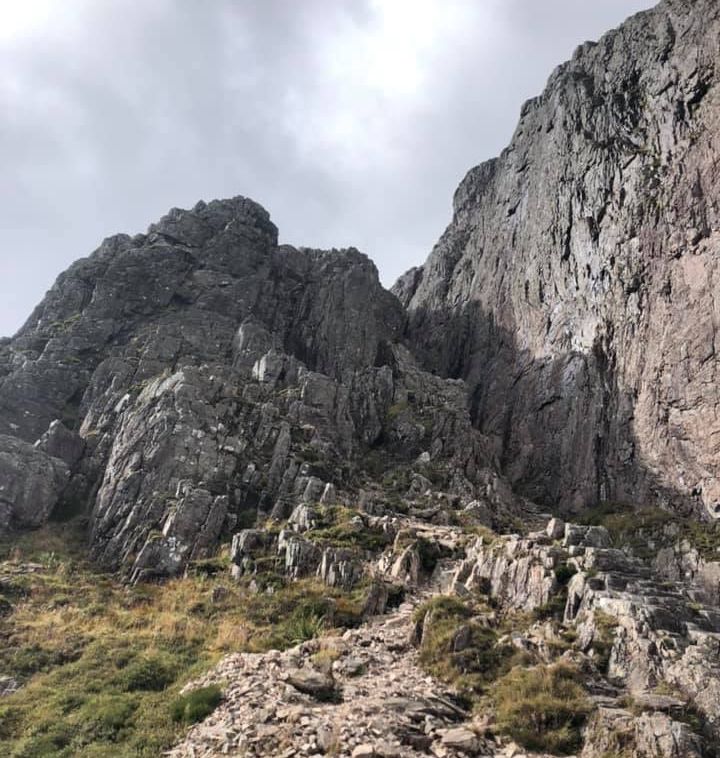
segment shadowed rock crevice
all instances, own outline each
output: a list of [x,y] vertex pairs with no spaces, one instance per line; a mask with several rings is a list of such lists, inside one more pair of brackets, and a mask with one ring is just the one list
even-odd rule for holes
[[[425,366],[454,379],[462,379],[471,390],[470,409],[473,424],[489,442],[502,474],[519,494],[553,511],[576,513],[603,502],[637,505],[659,504],[681,512],[702,515],[704,509],[700,488],[679,489],[644,459],[634,428],[636,393],[619,387],[611,324],[606,326],[606,334],[586,353],[578,351],[539,360],[517,345],[513,333],[499,326],[492,314],[484,313],[476,303],[455,312],[418,309],[411,313],[409,330],[413,349]],[[423,339],[436,334],[438,339]]]

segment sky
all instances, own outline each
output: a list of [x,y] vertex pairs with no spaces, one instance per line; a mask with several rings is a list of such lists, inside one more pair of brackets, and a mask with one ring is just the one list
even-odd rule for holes
[[541,92],[553,68],[568,58],[579,43],[597,38],[635,12],[654,5],[654,0],[211,0],[0,0],[0,336],[15,333],[60,272],[76,259],[90,254],[106,236],[119,232],[140,233],[172,207],[191,207],[196,201],[244,194],[265,206],[279,228],[281,243],[322,248],[355,246],[373,258],[387,287],[407,268],[423,262],[450,219],[452,193],[469,168],[499,153],[511,138],[523,101]]

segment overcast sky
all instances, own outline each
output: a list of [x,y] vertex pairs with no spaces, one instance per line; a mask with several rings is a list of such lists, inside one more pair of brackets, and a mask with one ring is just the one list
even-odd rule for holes
[[650,0],[143,0],[0,0],[0,335],[14,333],[63,268],[92,251],[105,236],[122,231],[136,234],[172,206],[191,207],[197,200],[245,194],[266,206],[278,226],[282,242],[315,247],[357,246],[376,261],[386,286],[410,266],[421,263],[450,219],[452,191],[469,168],[503,149],[513,132],[522,101],[541,91],[553,67],[570,56],[577,43],[596,38],[632,13],[655,4]]

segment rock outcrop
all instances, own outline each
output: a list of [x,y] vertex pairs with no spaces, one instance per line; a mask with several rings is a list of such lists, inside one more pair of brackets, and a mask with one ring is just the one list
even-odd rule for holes
[[[0,433],[12,452],[8,467],[24,466],[34,472],[29,492],[18,493],[8,470],[0,527],[40,525],[53,511],[88,514],[91,557],[106,567],[127,571],[135,581],[177,574],[190,562],[208,557],[241,526],[263,518],[286,519],[298,504],[359,503],[365,490],[377,493],[379,511],[385,498],[402,496],[414,485],[413,497],[427,500],[432,492],[444,492],[454,508],[479,499],[493,521],[525,505],[500,478],[488,444],[471,423],[464,382],[438,378],[422,370],[399,341],[405,317],[398,299],[381,288],[374,265],[356,250],[322,252],[277,245],[277,232],[264,209],[247,199],[237,198],[173,211],[144,235],[114,237],[63,274],[19,334],[0,348]],[[352,585],[355,575],[348,557],[326,551],[318,556],[321,574],[332,584]],[[395,485],[381,484],[392,471]]]
[[69,470],[64,462],[19,439],[0,434],[0,535],[10,527],[36,527],[45,522],[63,492],[69,478]]
[[595,43],[586,43],[552,75],[543,94],[525,104],[514,138],[501,156],[470,170],[455,194],[453,220],[423,267],[407,273],[393,289],[410,312],[409,338],[425,366],[448,376],[465,378],[471,388],[474,423],[491,439],[505,475],[520,493],[550,508],[574,512],[603,500],[665,503],[715,516],[720,509],[717,400],[716,295],[720,242],[719,172],[720,90],[718,75],[720,8],[715,0],[664,0],[654,9],[637,15]]

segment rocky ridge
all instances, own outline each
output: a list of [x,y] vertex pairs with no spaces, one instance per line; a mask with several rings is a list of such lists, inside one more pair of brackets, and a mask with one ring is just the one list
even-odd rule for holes
[[498,630],[492,645],[499,655],[522,652],[526,666],[572,665],[591,705],[578,756],[593,758],[612,754],[651,758],[711,757],[718,742],[717,651],[720,617],[716,607],[698,601],[703,587],[687,581],[667,582],[652,561],[615,546],[606,528],[563,523],[553,518],[545,529],[525,536],[471,538],[457,527],[423,526],[422,539],[449,549],[428,574],[403,572],[399,544],[394,544],[373,564],[374,577],[403,586],[407,597],[400,606],[338,636],[324,636],[280,653],[230,655],[208,674],[185,689],[219,682],[226,689],[222,706],[169,754],[175,756],[253,755],[424,756],[540,756],[508,740],[496,719],[492,698],[479,701],[471,712],[456,685],[444,683],[425,669],[422,650],[440,619],[433,611],[439,599],[454,597],[472,606],[484,597],[484,608],[452,629],[452,651],[472,662],[478,654],[471,630],[476,625]]
[[[379,481],[395,472],[409,484],[410,467],[432,469],[440,489],[460,503],[482,496],[491,517],[504,518],[524,504],[504,485],[485,440],[471,425],[464,384],[425,373],[399,341],[404,317],[399,301],[381,288],[374,265],[355,250],[325,252],[277,246],[277,233],[266,212],[249,200],[239,198],[172,212],[145,235],[114,237],[63,275],[18,335],[0,348],[0,445],[5,484],[0,502],[0,529],[37,526],[54,513],[87,515],[91,555],[98,563],[140,579],[178,574],[190,561],[209,557],[240,523],[286,518],[298,502],[313,501],[320,481],[348,503],[358,502],[367,488],[380,500],[393,490]],[[27,469],[39,472],[27,491]]]

